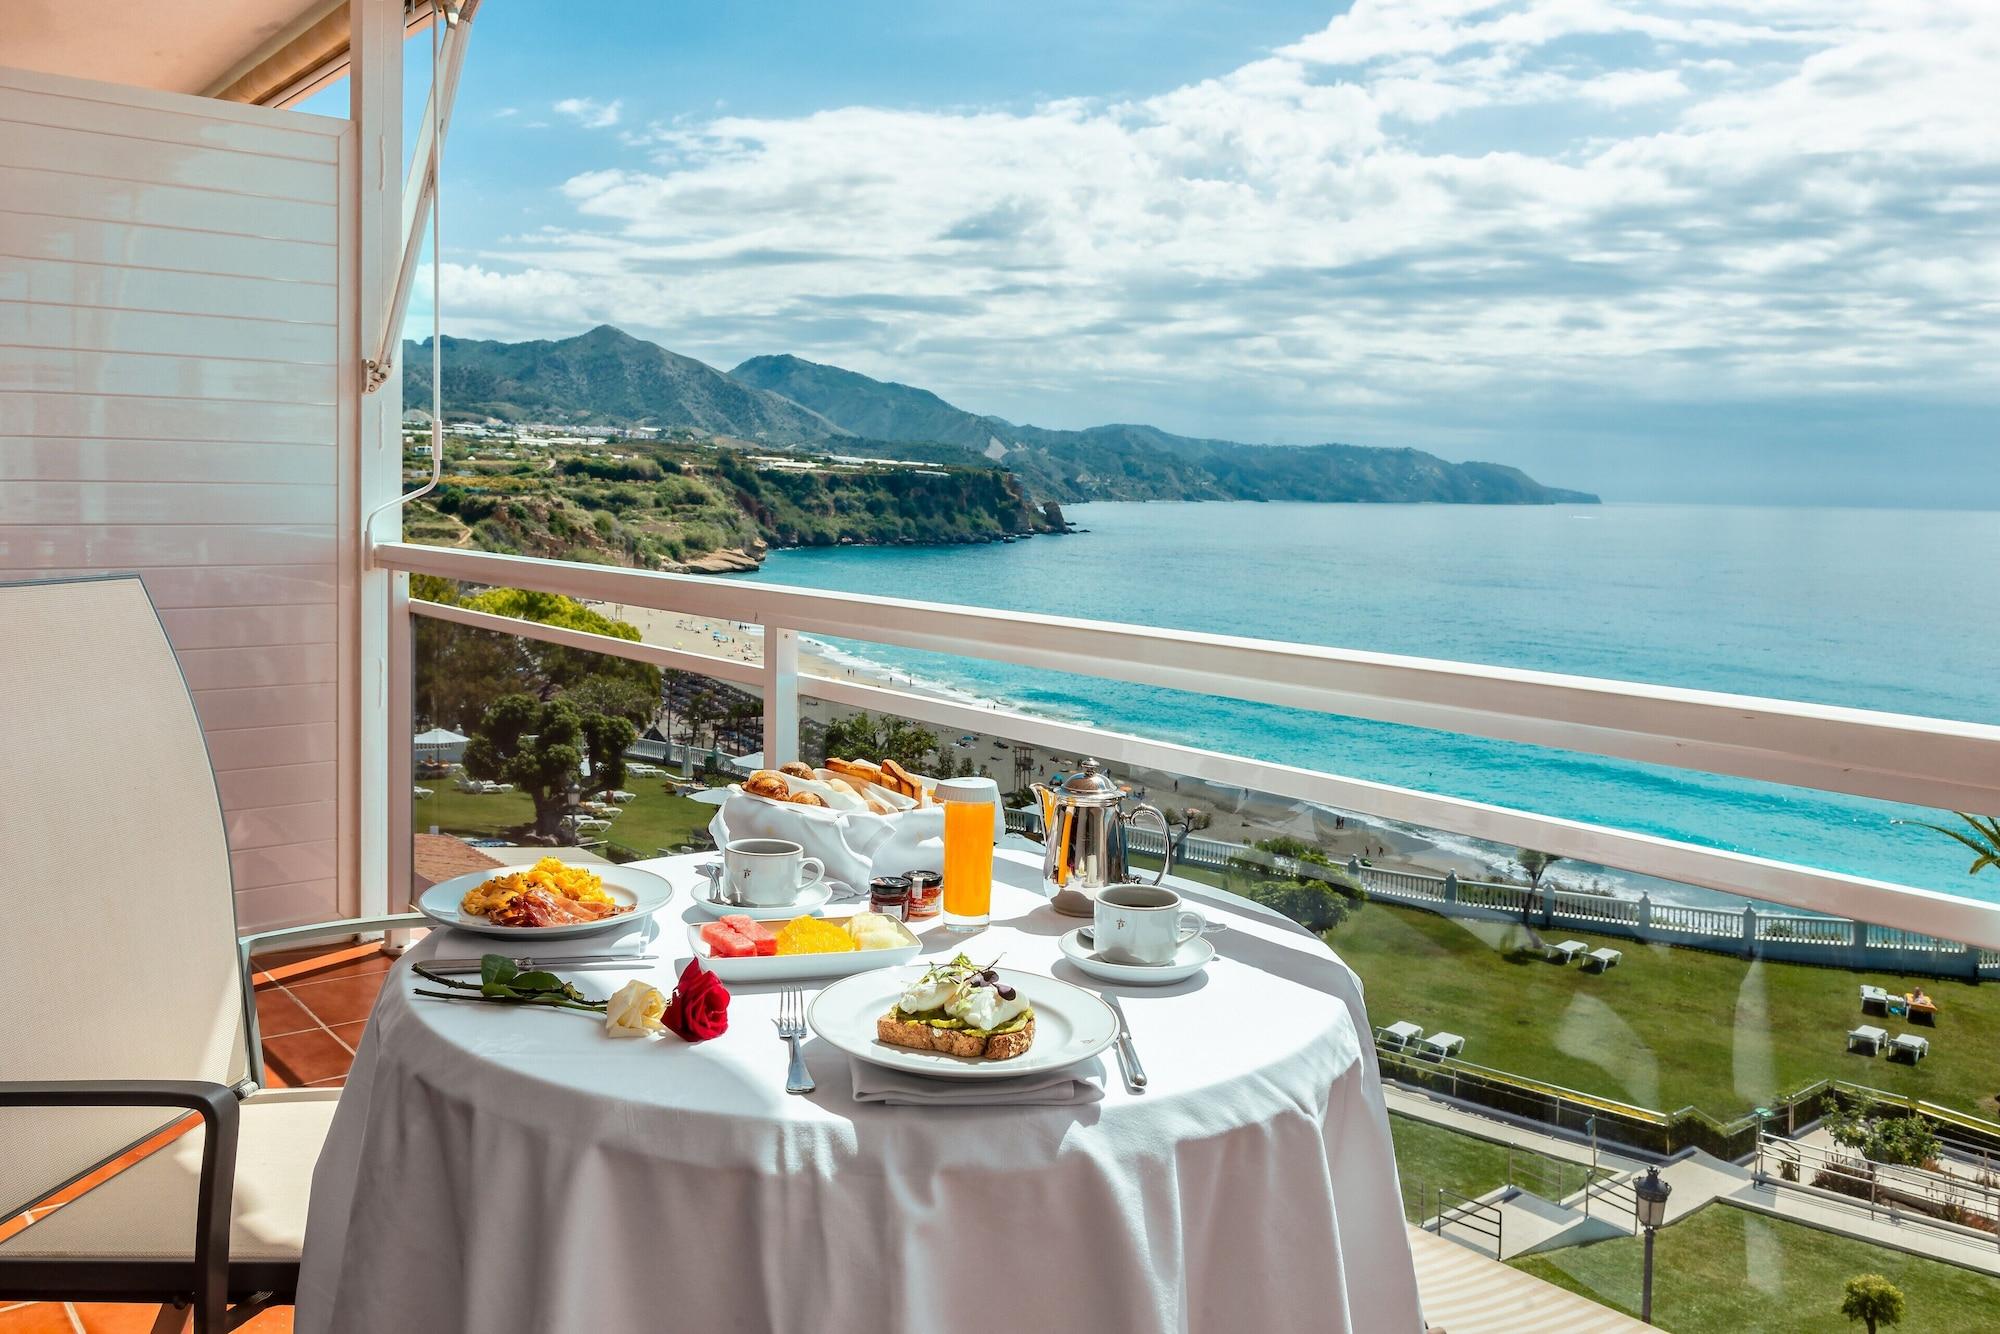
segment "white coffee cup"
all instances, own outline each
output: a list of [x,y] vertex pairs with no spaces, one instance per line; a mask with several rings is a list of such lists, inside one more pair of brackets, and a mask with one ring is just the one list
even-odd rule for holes
[[1109,962],[1160,966],[1172,962],[1181,945],[1205,929],[1206,921],[1199,912],[1183,909],[1180,895],[1168,888],[1146,885],[1115,885],[1099,890],[1094,907],[1093,936],[1096,951]]
[[724,896],[735,902],[750,906],[783,906],[795,902],[802,892],[819,882],[825,871],[821,859],[803,856],[802,844],[788,840],[769,838],[747,838],[728,842],[723,851],[725,879]]

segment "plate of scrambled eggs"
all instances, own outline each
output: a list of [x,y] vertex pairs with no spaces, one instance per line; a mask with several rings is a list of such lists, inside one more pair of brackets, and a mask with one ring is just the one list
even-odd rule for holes
[[666,904],[674,894],[670,883],[656,874],[621,865],[569,863],[551,855],[531,864],[470,873],[440,883],[423,892],[414,906],[438,924],[473,933],[514,938],[563,938],[629,927]]

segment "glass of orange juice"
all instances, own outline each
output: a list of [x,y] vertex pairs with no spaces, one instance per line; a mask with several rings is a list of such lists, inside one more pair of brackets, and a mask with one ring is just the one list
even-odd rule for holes
[[965,777],[939,780],[935,792],[944,812],[943,908],[946,930],[968,932],[983,929],[990,920],[996,809],[1000,800],[996,781],[988,778]]

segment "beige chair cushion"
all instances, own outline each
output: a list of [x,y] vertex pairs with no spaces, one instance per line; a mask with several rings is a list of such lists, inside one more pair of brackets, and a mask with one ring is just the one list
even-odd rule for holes
[[[204,1132],[197,1128],[76,1200],[55,1210],[0,1244],[0,1258],[38,1257],[192,1260],[198,1176]],[[233,1200],[231,1260],[296,1261],[301,1253],[312,1173],[336,1106],[338,1089],[260,1091],[241,1103],[241,1123]]]

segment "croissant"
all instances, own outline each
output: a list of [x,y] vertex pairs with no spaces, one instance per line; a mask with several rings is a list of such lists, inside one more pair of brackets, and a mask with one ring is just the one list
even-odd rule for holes
[[809,766],[800,762],[795,761],[780,765],[780,773],[803,779],[810,780],[816,778],[813,769]]
[[789,784],[783,775],[767,770],[759,770],[743,783],[743,789],[746,793],[778,800],[790,800],[792,795]]
[[800,791],[790,796],[789,800],[794,804],[826,808],[828,804],[822,796],[817,793],[809,791]]

